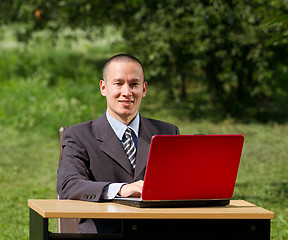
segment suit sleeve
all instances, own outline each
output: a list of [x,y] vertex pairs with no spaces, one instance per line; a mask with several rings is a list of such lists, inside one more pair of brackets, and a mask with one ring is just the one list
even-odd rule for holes
[[180,135],[180,132],[178,127],[176,126],[174,127],[176,128],[175,131],[176,131],[175,135]]
[[78,200],[95,201],[99,201],[103,200],[103,193],[106,187],[111,183],[109,182],[96,182],[91,176],[89,168],[89,158],[84,146],[81,143],[72,129],[68,128],[65,132],[62,147],[63,147],[62,160],[58,169],[57,188],[57,192],[61,199],[71,199]]

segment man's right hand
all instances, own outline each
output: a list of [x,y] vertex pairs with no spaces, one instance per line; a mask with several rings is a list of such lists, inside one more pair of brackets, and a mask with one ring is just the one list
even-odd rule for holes
[[121,187],[118,194],[123,197],[141,197],[143,185],[144,181],[143,180],[139,180],[139,181],[124,185]]

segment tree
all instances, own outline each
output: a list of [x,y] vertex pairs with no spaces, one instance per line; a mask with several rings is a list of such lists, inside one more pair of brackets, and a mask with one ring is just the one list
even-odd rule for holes
[[235,117],[241,117],[249,114],[250,109],[273,100],[274,90],[280,87],[287,90],[287,84],[280,80],[275,67],[280,64],[287,63],[282,57],[280,61],[279,55],[287,52],[287,44],[265,46],[270,36],[282,30],[281,26],[272,31],[267,27],[267,21],[273,17],[275,13],[284,13],[287,8],[284,4],[268,1],[216,1],[183,1],[171,0],[169,1],[145,1],[140,10],[126,21],[124,36],[128,41],[130,49],[142,56],[150,70],[151,77],[159,80],[159,75],[164,82],[173,88],[177,82],[179,87],[179,99],[185,100],[188,83],[196,80],[192,78],[197,73],[202,74],[208,87],[212,101],[220,103],[222,107],[223,115],[229,114]]
[[281,100],[287,96],[288,86],[285,80],[287,76],[287,61],[284,57],[287,53],[287,39],[283,38],[274,43],[268,40],[283,33],[287,26],[279,21],[269,25],[273,18],[287,14],[288,8],[283,1],[269,0],[246,0],[242,1],[224,0],[162,0],[158,1],[148,0],[102,1],[53,0],[49,1],[39,0],[31,0],[23,3],[15,2],[10,7],[11,11],[5,15],[12,21],[30,22],[27,33],[46,27],[56,32],[64,26],[86,29],[88,34],[90,28],[100,28],[108,24],[113,24],[122,29],[128,52],[135,54],[143,59],[149,81],[161,83],[169,92],[169,96],[180,101],[186,101],[188,87],[199,78],[207,86],[212,101],[221,105],[223,116],[229,115],[240,117],[257,114],[255,108],[271,106],[275,106],[280,96]]

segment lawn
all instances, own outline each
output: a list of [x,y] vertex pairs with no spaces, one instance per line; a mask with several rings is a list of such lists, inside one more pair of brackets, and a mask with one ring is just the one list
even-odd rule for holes
[[[233,199],[243,199],[275,212],[276,216],[272,221],[271,232],[272,239],[288,239],[288,182],[287,178],[288,166],[287,162],[288,130],[288,125],[266,124],[237,124],[231,121],[225,121],[218,123],[212,123],[208,121],[181,121],[170,116],[168,120],[178,125],[182,134],[205,133],[240,133],[245,135],[245,140],[243,152]],[[29,210],[27,204],[27,199],[32,198],[55,198],[56,194],[56,183],[59,146],[57,137],[48,137],[41,133],[33,132],[20,132],[14,129],[1,127],[0,150],[1,157],[0,162],[0,173],[1,177],[0,188],[1,189],[0,196],[1,200],[0,211],[1,217],[0,221],[1,231],[0,239],[28,239],[29,233]],[[52,220],[51,230],[56,232],[56,221]],[[167,119],[162,116],[161,120]]]

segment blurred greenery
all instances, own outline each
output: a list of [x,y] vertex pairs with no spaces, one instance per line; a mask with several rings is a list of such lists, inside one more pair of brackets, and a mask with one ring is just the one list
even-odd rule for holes
[[[276,218],[272,222],[272,239],[288,239],[287,196],[287,134],[288,100],[287,33],[288,25],[287,11],[288,5],[286,1],[269,0],[233,1],[216,0],[194,1],[156,1],[130,0],[124,1],[30,0],[0,1],[0,155],[1,197],[0,213],[2,217],[0,221],[1,239],[28,239],[29,224],[27,198],[55,198],[58,156],[58,130],[60,126],[68,126],[101,116],[107,105],[99,90],[102,67],[106,59],[115,54],[126,52],[137,56],[144,62],[149,91],[140,109],[142,115],[170,122],[178,125],[182,134],[207,133],[241,133],[245,135],[245,144],[233,199],[244,199],[276,212]],[[52,221],[51,229],[56,232],[56,222]]]
[[[99,117],[104,111],[106,104],[99,91],[99,79],[101,79],[101,71],[103,63],[107,57],[107,48],[103,47],[99,42],[94,43],[82,40],[76,44],[74,41],[69,44],[64,39],[59,38],[57,43],[51,43],[51,37],[49,32],[45,32],[38,33],[27,43],[16,43],[15,33],[13,39],[13,32],[10,28],[6,36],[0,44],[1,48],[0,65],[1,69],[0,73],[1,81],[0,96],[1,94],[0,113],[0,124],[14,127],[21,130],[28,130],[35,129],[48,135],[62,125],[71,125],[83,120]],[[7,41],[12,47],[7,48]],[[73,47],[73,42],[77,45]],[[67,114],[73,112],[73,115]],[[97,55],[93,54],[97,51]]]
[[[281,107],[288,100],[287,65],[287,35],[288,24],[287,17],[288,5],[286,1],[270,0],[247,0],[243,1],[223,0],[168,0],[155,1],[151,0],[101,1],[53,0],[49,1],[41,0],[32,0],[28,1],[16,1],[10,2],[0,1],[2,8],[10,11],[2,11],[1,19],[3,23],[22,23],[21,27],[16,31],[16,35],[19,40],[27,42],[33,34],[41,29],[49,29],[52,35],[56,36],[68,27],[75,29],[82,29],[87,38],[95,39],[95,32],[104,31],[107,25],[112,25],[118,29],[125,43],[122,50],[140,57],[146,67],[147,80],[161,84],[164,91],[168,91],[167,98],[176,102],[189,102],[189,91],[195,83],[199,82],[207,88],[208,100],[212,103],[217,105],[222,119],[230,116],[246,121],[256,120],[264,122],[271,121],[285,122],[288,115],[288,109]],[[69,34],[67,38],[77,38],[77,35]]]

